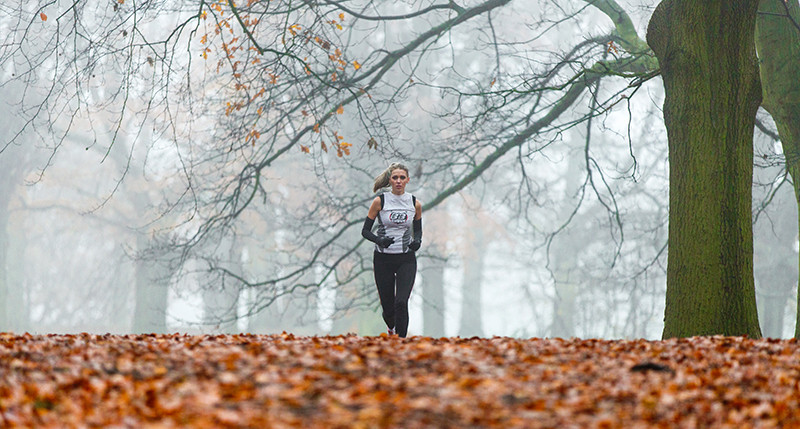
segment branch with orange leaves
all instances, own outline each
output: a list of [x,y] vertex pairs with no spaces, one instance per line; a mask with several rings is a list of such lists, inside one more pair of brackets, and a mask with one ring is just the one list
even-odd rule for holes
[[[280,57],[287,57],[300,63],[305,70],[309,71],[309,74],[315,78],[324,85],[331,86],[330,83],[317,74],[310,71],[311,70],[310,66],[305,59],[302,59],[289,51],[280,51],[275,49],[263,47],[255,38],[247,23],[242,19],[238,9],[233,0],[227,0],[227,3],[230,8],[240,27],[250,42],[259,54],[259,55],[263,55],[268,52],[276,55]],[[207,4],[204,0],[201,3],[201,11],[203,6]]]
[[[301,130],[286,144],[269,157],[265,159],[254,168],[258,170],[268,167],[273,161],[298,144],[301,139],[310,132],[318,130],[322,126],[341,109],[369,92],[400,59],[414,51],[425,42],[437,36],[455,26],[490,10],[507,4],[511,0],[490,0],[438,25],[423,33],[403,47],[388,53],[383,59],[360,75],[344,84],[344,89],[350,92],[348,96],[328,109],[317,121],[314,125],[307,126]],[[369,83],[359,89],[355,89],[357,82],[370,77]]]

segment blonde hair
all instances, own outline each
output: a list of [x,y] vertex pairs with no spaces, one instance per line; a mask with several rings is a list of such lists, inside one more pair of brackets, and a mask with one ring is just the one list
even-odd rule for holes
[[409,174],[409,170],[403,163],[394,162],[385,170],[376,177],[373,188],[373,192],[376,192],[382,188],[387,187],[389,184],[392,171],[399,169],[404,170],[408,176]]

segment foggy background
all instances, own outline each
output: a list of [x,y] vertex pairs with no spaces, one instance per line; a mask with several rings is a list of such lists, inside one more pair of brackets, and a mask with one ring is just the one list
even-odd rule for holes
[[[0,303],[4,310],[0,331],[41,333],[226,332],[375,335],[385,331],[371,272],[372,245],[359,236],[375,176],[396,160],[411,168],[408,188],[423,204],[424,236],[410,308],[409,335],[549,337],[660,338],[664,308],[668,199],[667,141],[661,113],[663,90],[660,78],[647,81],[631,95],[627,80],[608,80],[586,94],[554,123],[503,156],[475,181],[428,210],[425,205],[478,165],[512,130],[507,129],[538,101],[535,91],[527,98],[464,95],[525,86],[532,77],[553,76],[553,86],[575,73],[567,51],[612,29],[609,19],[583,2],[511,2],[486,19],[454,28],[393,70],[369,93],[375,108],[346,106],[327,130],[290,146],[255,176],[249,163],[271,156],[302,128],[305,114],[274,129],[260,125],[264,137],[254,138],[247,118],[231,110],[231,83],[214,70],[218,63],[199,58],[201,31],[182,36],[191,50],[177,49],[168,70],[187,68],[187,74],[170,74],[144,50],[135,52],[130,63],[105,55],[71,79],[61,80],[59,56],[45,57],[31,73],[28,51],[54,49],[53,34],[70,29],[67,22],[54,22],[70,5],[59,1],[45,9],[51,19],[37,22],[38,5],[0,5],[0,210]],[[794,324],[798,259],[797,216],[778,141],[757,129],[753,196],[756,292],[763,335],[791,338]],[[431,18],[362,23],[349,17],[339,43],[367,69],[372,51],[395,49],[437,23]],[[196,10],[169,1],[155,20],[140,23],[138,30],[156,40]],[[314,97],[291,86],[263,95],[278,123],[280,105]],[[622,2],[643,37],[654,2]],[[107,28],[113,12],[105,5],[81,11],[86,28]],[[400,14],[423,8],[420,2],[391,2],[382,12]],[[587,51],[576,57],[587,63],[613,52]],[[768,130],[775,127],[763,110],[758,116]],[[69,97],[71,85],[79,87],[80,97]]]

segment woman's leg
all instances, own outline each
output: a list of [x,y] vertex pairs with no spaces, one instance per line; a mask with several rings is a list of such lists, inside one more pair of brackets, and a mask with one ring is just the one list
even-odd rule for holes
[[397,268],[396,281],[396,294],[394,302],[395,325],[398,336],[403,337],[407,337],[407,332],[409,320],[408,307],[408,302],[415,280],[417,267],[416,262],[416,257],[412,254],[405,254],[411,257],[406,260]]
[[396,264],[392,263],[391,256],[375,253],[373,259],[374,276],[382,309],[382,316],[388,328],[394,328],[396,323],[395,318],[395,268]]

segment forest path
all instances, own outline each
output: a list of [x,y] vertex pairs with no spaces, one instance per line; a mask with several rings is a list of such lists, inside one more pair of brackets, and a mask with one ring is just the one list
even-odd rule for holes
[[701,337],[660,341],[635,340],[559,339],[385,337],[336,336],[326,337],[296,337],[292,335],[17,335],[0,333],[0,426],[7,427],[322,427],[601,427],[700,426],[800,426],[800,347],[795,340],[750,339],[735,337]]

